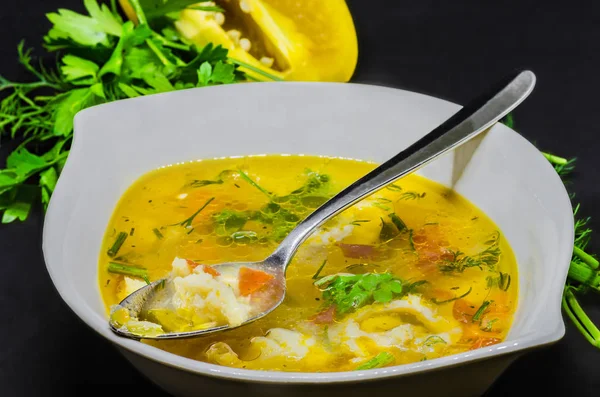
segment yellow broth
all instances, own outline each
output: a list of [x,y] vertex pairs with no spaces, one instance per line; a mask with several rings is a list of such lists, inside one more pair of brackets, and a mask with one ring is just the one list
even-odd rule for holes
[[[261,320],[234,330],[193,339],[168,341],[143,341],[164,350],[193,359],[248,369],[316,372],[353,370],[360,368],[407,363],[440,357],[498,343],[504,339],[511,325],[517,303],[518,289],[517,265],[510,247],[493,221],[464,198],[450,189],[417,175],[409,175],[368,198],[368,205],[351,207],[331,220],[302,245],[287,271],[287,297],[279,308]],[[99,260],[99,286],[107,311],[125,297],[124,276],[106,271],[110,262],[146,268],[149,281],[168,276],[175,256],[208,265],[230,261],[254,261],[264,259],[292,227],[323,201],[374,168],[374,163],[346,159],[312,156],[268,155],[206,160],[163,167],[143,176],[130,187],[119,201],[107,228]],[[439,319],[458,326],[457,340],[451,343],[435,335],[432,326],[419,322],[420,312],[387,312],[379,310],[390,302],[371,302],[360,308],[340,314],[332,310],[322,290],[314,285],[315,279],[337,274],[390,273],[405,282],[404,291],[417,281],[411,294],[421,299],[415,310],[431,310]],[[266,337],[271,329],[293,330],[310,339],[300,341],[295,354],[289,353],[289,342],[279,343],[282,351],[265,349],[254,337]],[[346,325],[354,321],[359,325],[358,347],[348,337]],[[406,331],[403,346],[390,344],[388,336],[401,328]],[[275,221],[269,222],[251,217],[240,223],[239,214],[266,213]],[[119,233],[127,235],[115,256],[108,256]],[[324,233],[330,233],[332,243],[318,244]],[[438,335],[447,335],[449,327],[437,329]],[[405,292],[391,300],[408,298]],[[346,217],[345,230],[339,220]],[[345,339],[344,349],[336,345]],[[313,191],[306,188],[311,180]]]

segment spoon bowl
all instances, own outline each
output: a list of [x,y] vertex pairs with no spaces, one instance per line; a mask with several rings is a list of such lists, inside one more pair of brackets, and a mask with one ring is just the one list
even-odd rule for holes
[[[176,339],[193,337],[235,328],[247,324],[265,316],[279,306],[285,297],[285,279],[286,269],[300,245],[320,226],[331,218],[364,198],[403,177],[419,169],[445,153],[465,143],[485,131],[519,105],[531,92],[535,84],[535,75],[529,71],[523,71],[500,81],[419,140],[346,188],[323,204],[297,225],[285,238],[271,255],[261,262],[237,263],[227,263],[210,266],[216,270],[223,269],[237,270],[244,266],[270,273],[282,289],[276,288],[267,305],[262,307],[243,323],[235,326],[219,325],[213,327],[183,332],[162,333],[158,335],[144,335],[143,339]],[[141,288],[123,300],[117,307],[126,309],[131,317],[137,318],[169,280],[162,279]],[[110,325],[112,330],[122,336],[137,339],[143,338],[115,322],[111,316]]]

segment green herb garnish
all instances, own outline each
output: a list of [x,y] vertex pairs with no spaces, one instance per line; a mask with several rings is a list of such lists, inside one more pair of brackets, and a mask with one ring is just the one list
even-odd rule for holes
[[279,242],[285,238],[308,213],[310,208],[318,207],[330,198],[330,176],[306,170],[307,181],[299,188],[284,196],[276,196],[264,188],[242,171],[238,171],[241,178],[246,182],[267,196],[270,201],[257,211],[237,211],[229,209],[225,209],[213,216],[218,236],[230,236],[234,233],[242,231],[248,221],[255,221],[264,225],[264,232],[256,233],[256,238],[251,241],[272,241]]
[[153,232],[159,240],[164,238],[163,234],[162,234],[158,228],[155,228],[154,227]]
[[443,344],[447,344],[447,343],[442,337],[435,335],[431,335],[433,336],[429,336],[424,342],[423,345],[429,347],[433,345],[441,343]]
[[212,197],[206,201],[204,205],[200,207],[197,211],[188,218],[181,222],[170,225],[171,226],[179,225],[184,227],[187,228],[191,227],[192,224],[196,216],[207,206],[213,201],[215,197]]
[[474,315],[472,319],[473,322],[480,321],[482,316],[484,312],[487,308],[492,302],[492,301],[485,300],[479,308]]
[[463,294],[459,296],[454,297],[446,300],[438,301],[434,298],[431,299],[432,302],[436,304],[442,304],[452,302],[456,300],[461,299],[465,297],[471,293],[472,289],[472,287],[468,287],[470,288]]
[[379,368],[383,367],[390,364],[395,360],[394,356],[390,353],[386,352],[382,352],[373,358],[362,364],[358,366],[355,370],[363,370]]
[[406,225],[399,216],[394,213],[392,213],[388,215],[400,233],[408,229]]
[[468,256],[460,251],[451,251],[453,258],[449,260],[444,260],[440,267],[439,267],[442,272],[449,273],[462,273],[466,268],[477,267],[481,268],[486,267],[493,270],[500,259],[501,251],[499,247],[499,233],[495,233],[490,240],[487,241],[488,247],[476,255]]
[[321,265],[313,276],[312,279],[314,280],[318,279],[319,276],[321,272],[325,266],[327,262],[326,258],[322,263]]
[[510,286],[511,280],[511,276],[507,273],[499,272],[499,276],[498,277],[494,277],[488,276],[487,280],[488,284],[488,288],[490,288],[496,286],[500,289],[504,291],[507,291]]
[[395,297],[403,296],[404,286],[403,281],[388,273],[377,274],[373,273],[366,273],[357,275],[334,275],[326,276],[313,283],[323,292],[323,298],[327,306],[335,305],[337,313],[341,315],[358,309],[363,306],[376,302],[383,303],[388,303]]
[[148,285],[150,282],[148,278],[148,274],[146,269],[139,267],[132,266],[118,263],[114,262],[110,262],[107,269],[108,272],[118,274],[140,278],[144,280]]
[[128,233],[124,232],[120,232],[117,236],[112,246],[108,249],[107,253],[109,257],[115,257],[123,244],[128,236]]
[[414,200],[423,198],[426,196],[426,192],[420,193],[409,191],[410,192],[406,192],[402,193],[402,194],[398,200],[398,201],[403,200]]
[[239,173],[242,178],[243,179],[252,186],[254,187],[270,198],[272,197],[272,193],[268,191],[259,185],[244,172],[240,169],[238,169]]

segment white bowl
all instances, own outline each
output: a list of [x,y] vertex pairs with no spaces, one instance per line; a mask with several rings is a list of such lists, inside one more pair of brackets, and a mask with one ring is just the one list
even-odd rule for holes
[[[415,141],[457,111],[459,106],[439,99],[400,90],[376,86],[336,83],[250,83],[187,90],[126,100],[93,107],[76,114],[73,147],[50,203],[44,225],[43,251],[49,273],[61,297],[83,321],[117,347],[145,375],[174,395],[187,396],[235,392],[245,395],[319,395],[361,396],[383,390],[393,390],[400,395],[420,395],[470,396],[482,394],[517,356],[525,351],[558,341],[565,334],[560,303],[572,251],[573,237],[572,207],[564,186],[552,167],[533,145],[514,131],[502,125],[495,125],[483,138],[454,188],[489,215],[498,225],[512,246],[519,264],[519,302],[514,324],[506,340],[500,344],[439,359],[380,369],[334,373],[291,373],[234,369],[187,359],[132,340],[120,338],[109,330],[97,282],[99,249],[105,228],[120,196],[142,174],[164,165],[206,158],[277,153],[326,155],[383,162]],[[422,169],[419,173],[443,184],[450,185],[456,151],[449,153]]]

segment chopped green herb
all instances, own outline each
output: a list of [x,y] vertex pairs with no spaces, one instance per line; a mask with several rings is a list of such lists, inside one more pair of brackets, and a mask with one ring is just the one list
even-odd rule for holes
[[312,277],[313,280],[319,279],[318,278],[321,272],[325,266],[327,262],[326,258],[322,263],[321,265],[316,272]]
[[378,354],[378,355],[357,367],[356,370],[365,370],[379,368],[383,367],[390,364],[395,361],[394,356],[390,353],[386,352],[382,352]]
[[479,327],[485,332],[491,332],[493,327],[493,324],[497,322],[498,320],[498,318],[495,318],[488,321],[485,327]]
[[402,188],[399,186],[395,184],[391,184],[386,187],[389,190],[393,191],[398,192],[402,191]]
[[128,236],[128,233],[124,232],[120,232],[112,245],[107,252],[108,256],[111,257],[115,257],[123,244]]
[[510,274],[501,272],[499,272],[499,276],[497,277],[498,278],[489,276],[487,277],[488,287],[489,288],[496,286],[500,289],[504,291],[507,291],[509,287],[511,282],[511,278]]
[[255,221],[263,224],[265,231],[261,234],[257,234],[257,238],[252,240],[260,242],[269,241],[281,242],[297,224],[301,220],[306,216],[306,212],[298,213],[298,201],[307,209],[315,208],[321,205],[330,198],[329,186],[330,176],[307,170],[306,173],[307,179],[304,185],[287,195],[281,196],[274,195],[258,185],[249,177],[240,175],[244,180],[268,196],[270,200],[264,207],[257,211],[236,211],[229,209],[225,209],[213,216],[218,236],[231,236],[234,232],[242,231],[247,221]]
[[186,228],[191,227],[192,224],[196,216],[213,201],[215,197],[212,197],[206,201],[204,205],[200,207],[197,211],[184,221],[170,225],[173,226],[178,225],[182,226]]
[[472,289],[472,287],[468,287],[470,288],[463,294],[459,296],[445,300],[440,301],[436,301],[438,300],[434,298],[431,299],[433,303],[438,304],[442,304],[452,302],[456,300],[461,299],[465,297],[471,293]]
[[373,205],[385,211],[390,211],[391,209],[391,208],[380,203],[376,202],[374,202]]
[[389,273],[376,274],[374,273],[368,273],[356,275],[334,275],[326,276],[313,283],[323,291],[323,298],[327,306],[335,305],[337,313],[341,315],[355,310],[361,307],[375,302],[384,303],[391,301],[395,297],[403,296],[404,286],[402,281]]
[[163,239],[164,236],[163,235],[158,228],[155,228],[154,227],[153,232],[156,236],[159,239]]
[[406,225],[398,215],[394,213],[392,213],[388,215],[391,219],[395,226],[397,227],[398,231],[402,232],[408,229]]
[[129,236],[133,236],[135,231],[135,228],[131,228],[129,235]]
[[361,223],[366,223],[371,221],[369,220],[356,220],[352,222],[351,223],[351,224],[357,226],[361,226]]
[[402,194],[398,200],[398,201],[403,200],[412,200],[424,198],[426,196],[426,192],[420,193],[409,191],[411,192],[406,192],[402,193]]
[[484,312],[487,308],[492,302],[492,301],[485,300],[479,308],[474,315],[472,320],[473,322],[480,321],[482,316]]
[[248,183],[260,191],[268,197],[270,198],[272,197],[272,193],[263,188],[259,185],[253,180],[244,172],[240,169],[238,169],[239,172],[241,177]]
[[440,271],[447,273],[455,272],[462,273],[465,269],[473,267],[479,267],[481,270],[484,266],[492,270],[499,261],[501,251],[498,245],[499,243],[499,238],[497,233],[492,238],[486,242],[489,246],[484,250],[477,254],[472,256],[466,256],[463,252],[459,251],[452,252],[453,258],[449,260],[445,260],[440,267]]
[[140,278],[144,280],[147,284],[151,284],[148,278],[147,270],[143,268],[118,263],[114,262],[110,262],[107,269],[109,273],[113,273],[118,274]]
[[446,344],[448,343],[441,337],[436,335],[431,335],[433,336],[429,336],[424,342],[423,345],[429,347],[433,345],[441,343]]

